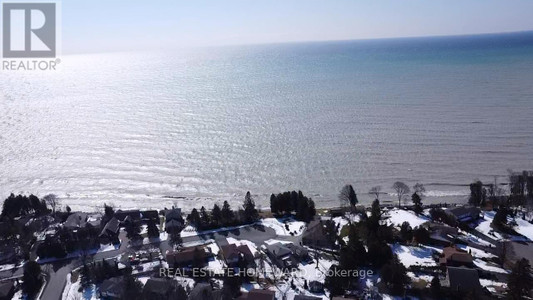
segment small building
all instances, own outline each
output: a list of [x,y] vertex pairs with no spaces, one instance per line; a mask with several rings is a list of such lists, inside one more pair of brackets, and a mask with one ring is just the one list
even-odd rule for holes
[[167,233],[179,233],[184,227],[184,222],[183,218],[181,214],[181,209],[177,208],[173,208],[165,211],[165,229]]
[[120,277],[115,277],[108,279],[104,280],[100,286],[99,290],[100,298],[112,300],[118,299],[117,300],[123,299],[124,289],[124,279],[121,275]]
[[305,231],[302,237],[302,241],[304,245],[315,248],[331,248],[335,245],[331,241],[326,234],[323,222],[319,219],[314,219],[316,220],[311,221]]
[[172,294],[175,292],[177,283],[175,280],[168,278],[154,278],[152,277],[147,280],[143,288],[143,293],[144,299],[162,300],[171,299]]
[[443,249],[442,253],[439,259],[439,263],[441,267],[457,267],[461,266],[472,267],[473,265],[473,259],[471,254],[463,250],[459,249],[455,246],[451,246]]
[[126,219],[128,216],[130,220],[136,222],[141,220],[141,214],[139,210],[119,210],[114,213],[114,217],[118,219],[118,220],[122,222],[126,220]]
[[200,263],[204,265],[206,264],[208,260],[212,255],[205,247],[189,247],[191,248],[186,248],[179,251],[171,251],[167,252],[166,257],[167,263],[172,267],[191,267],[196,259]]
[[142,211],[141,214],[142,221],[146,223],[151,222],[155,222],[153,223],[159,224],[160,220],[158,211],[156,210],[145,210],[147,211]]
[[63,224],[64,227],[70,230],[74,230],[76,229],[85,227],[88,218],[87,213],[79,212],[74,212],[68,216],[66,220]]
[[446,277],[443,286],[448,287],[454,292],[463,293],[472,293],[475,295],[481,295],[483,292],[482,288],[480,284],[478,271],[474,269],[467,268],[461,267],[448,267]]
[[278,242],[270,245],[266,245],[266,252],[269,257],[272,261],[277,266],[282,269],[288,269],[297,267],[299,262],[305,260],[309,259],[308,251],[304,248],[293,244],[283,244]]
[[107,222],[107,223],[101,232],[99,236],[103,243],[108,243],[117,241],[120,228],[120,223],[118,219],[114,217]]
[[480,219],[482,215],[480,209],[476,207],[470,206],[455,206],[457,207],[450,208],[446,210],[445,209],[445,213],[449,215],[454,217],[457,221],[462,222],[469,222],[474,221]]
[[246,244],[238,246],[234,244],[230,244],[226,245],[219,246],[225,263],[229,266],[236,266],[241,258],[246,262],[248,267],[255,267],[255,263],[254,258],[255,258],[250,249]]
[[10,280],[8,281],[6,281],[0,282],[0,300],[10,300],[14,296],[15,290],[14,282]]
[[445,246],[449,246],[455,243],[458,236],[458,229],[444,224],[435,223],[431,222],[427,222],[422,225],[424,227],[430,232],[430,243],[434,245]]

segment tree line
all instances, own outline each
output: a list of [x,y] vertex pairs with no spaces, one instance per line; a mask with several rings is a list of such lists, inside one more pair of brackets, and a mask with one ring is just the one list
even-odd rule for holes
[[284,215],[290,215],[294,214],[295,219],[300,221],[309,222],[316,214],[316,210],[314,201],[311,198],[305,197],[301,191],[289,191],[275,195],[273,193],[270,198],[270,206],[272,214],[279,216]]

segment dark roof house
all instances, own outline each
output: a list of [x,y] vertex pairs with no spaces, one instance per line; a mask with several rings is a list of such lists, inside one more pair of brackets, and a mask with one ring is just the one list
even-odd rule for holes
[[481,211],[479,208],[471,206],[455,206],[457,207],[450,208],[446,210],[445,209],[445,213],[449,215],[454,216],[457,221],[461,222],[465,222],[474,221],[480,218],[481,218]]
[[145,299],[162,300],[169,299],[175,291],[177,282],[175,280],[168,278],[149,278],[145,284],[143,288],[143,295]]
[[171,232],[179,232],[183,229],[184,225],[184,221],[181,214],[181,209],[177,208],[172,208],[174,209],[167,210],[165,213],[165,230],[170,233]]
[[432,223],[433,222],[428,222],[423,225],[430,233],[430,243],[437,245],[448,246],[454,243],[458,236],[458,229],[444,224]]
[[442,253],[440,257],[439,262],[441,266],[473,266],[473,258],[469,253],[454,246],[450,246],[443,249]]
[[480,295],[482,293],[482,289],[480,284],[478,272],[477,270],[468,268],[460,267],[448,267],[447,270],[446,281],[444,285],[448,287],[455,292],[472,292],[476,295]]
[[130,217],[130,220],[135,221],[140,221],[141,219],[141,214],[139,210],[119,210],[115,212],[114,217],[118,219],[120,221],[125,221],[126,217]]
[[197,254],[197,259],[199,259],[201,263],[206,263],[209,258],[212,254],[204,247],[191,247],[189,248],[185,248],[179,251],[171,251],[167,252],[166,257],[167,262],[171,267],[176,266],[187,267],[192,265]]
[[[289,268],[296,268],[301,257],[295,252],[301,248],[292,244],[283,244],[278,242],[270,245],[266,245],[266,252],[269,257],[272,261],[274,263],[280,268],[284,269]],[[299,253],[301,254],[304,252],[302,251]]]
[[220,250],[227,265],[230,266],[237,264],[240,258],[244,259],[249,267],[255,266],[254,257],[250,249],[247,245],[240,245],[238,246],[234,244],[224,245],[220,246]]
[[253,289],[248,293],[248,295],[247,299],[254,300],[275,300],[275,292],[271,290]]
[[0,300],[9,300],[13,297],[15,290],[14,282],[10,280],[11,281],[6,281],[0,282]]
[[320,219],[316,219],[311,221],[308,226],[302,237],[303,244],[311,247],[322,248],[330,248],[334,246],[331,242],[327,236],[324,227],[324,225]]
[[82,212],[76,212],[69,215],[66,220],[63,224],[63,226],[69,229],[75,229],[85,227],[85,225],[87,221],[87,214]]
[[122,276],[118,277],[114,277],[103,281],[99,289],[100,297],[104,299],[122,299],[122,298],[124,291],[124,281]]
[[117,237],[119,232],[120,227],[120,223],[117,218],[113,217],[107,223],[100,234],[99,237],[103,238],[107,238],[111,239]]
[[213,290],[210,284],[206,283],[197,283],[191,291],[189,295],[189,300],[212,300],[213,298]]

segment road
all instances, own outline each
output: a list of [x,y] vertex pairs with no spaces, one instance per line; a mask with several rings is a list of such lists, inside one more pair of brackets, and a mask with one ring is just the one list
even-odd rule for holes
[[[274,239],[289,241],[299,245],[301,241],[301,236],[277,236],[275,231],[271,228],[260,225],[252,225],[236,229],[226,231],[186,237],[182,238],[184,244],[209,240],[223,241],[226,237],[251,241],[259,246],[267,240]],[[84,262],[79,258],[71,258],[58,261],[51,263],[42,264],[42,269],[46,276],[47,283],[42,294],[41,299],[52,300],[60,300],[62,296],[63,290],[66,284],[67,276],[71,271],[82,266]],[[122,242],[119,249],[97,253],[88,257],[86,262],[89,262],[116,257],[132,249],[137,249],[155,247],[159,247],[163,254],[173,247],[166,241],[162,241],[136,247],[129,247],[130,240],[126,237],[126,232],[121,231],[119,238]],[[23,269],[22,267],[11,270],[0,272],[0,279],[4,279],[16,277],[20,278],[23,274]]]

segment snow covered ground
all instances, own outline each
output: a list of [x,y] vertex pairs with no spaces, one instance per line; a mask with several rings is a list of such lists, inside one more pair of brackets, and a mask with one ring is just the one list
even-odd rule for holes
[[399,260],[403,263],[405,267],[416,266],[437,266],[432,256],[434,250],[429,248],[423,247],[405,246],[398,244],[394,244],[390,246],[393,252],[398,255]]
[[224,227],[211,230],[201,231],[200,232],[196,230],[196,228],[190,225],[187,226],[182,230],[181,235],[182,238],[185,237],[195,236],[209,234],[219,232],[229,231],[247,227],[252,225],[248,224],[244,225],[231,227]]
[[519,233],[523,235],[533,241],[533,224],[530,223],[523,219],[519,217],[518,216],[515,220],[517,224],[517,225],[514,229]]
[[497,256],[479,249],[475,248],[460,244],[457,244],[456,246],[461,249],[471,253],[471,255],[475,258],[494,258]]
[[258,223],[266,227],[269,227],[275,230],[276,234],[280,236],[290,236],[292,232],[295,237],[301,235],[304,231],[306,227],[305,222],[297,221],[291,218],[266,218]]
[[480,268],[486,271],[494,272],[499,273],[506,274],[510,273],[509,271],[504,269],[500,267],[495,264],[486,262],[480,259],[475,259],[474,262],[475,265]]
[[480,282],[481,286],[486,287],[490,292],[494,293],[496,292],[496,288],[506,289],[507,288],[507,284],[502,282],[493,281],[493,280],[484,279],[480,279]]
[[408,222],[412,228],[417,227],[430,220],[428,218],[422,215],[417,215],[412,211],[403,210],[395,208],[388,211],[383,215],[386,219],[388,216],[387,224],[392,224],[396,226],[400,226],[404,222]]

